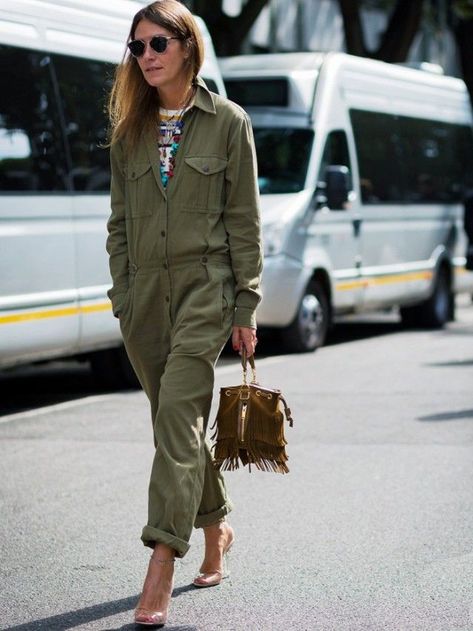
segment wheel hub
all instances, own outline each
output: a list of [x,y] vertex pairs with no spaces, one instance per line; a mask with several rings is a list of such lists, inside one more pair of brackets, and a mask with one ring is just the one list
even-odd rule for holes
[[309,295],[305,295],[302,301],[299,317],[299,323],[301,332],[306,341],[307,345],[316,345],[324,325],[324,316],[322,306],[316,296],[311,294]]

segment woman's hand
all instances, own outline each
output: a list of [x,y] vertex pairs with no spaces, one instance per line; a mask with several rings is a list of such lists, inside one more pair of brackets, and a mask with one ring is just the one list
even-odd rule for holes
[[256,345],[257,344],[256,329],[249,327],[243,327],[233,326],[232,341],[233,349],[241,353],[242,349],[245,348],[248,357],[254,354]]

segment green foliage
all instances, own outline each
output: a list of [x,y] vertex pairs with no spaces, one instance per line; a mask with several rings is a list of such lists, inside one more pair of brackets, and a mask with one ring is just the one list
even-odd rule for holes
[[473,18],[473,0],[456,0],[453,3],[453,10],[456,16],[463,20],[468,20]]

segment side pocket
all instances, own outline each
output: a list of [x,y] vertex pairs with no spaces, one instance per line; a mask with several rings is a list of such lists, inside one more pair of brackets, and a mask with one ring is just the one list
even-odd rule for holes
[[132,310],[133,305],[134,285],[133,280],[130,280],[130,285],[126,295],[126,297],[121,310],[119,313],[119,322],[121,331],[123,336],[128,329],[132,314],[133,308]]

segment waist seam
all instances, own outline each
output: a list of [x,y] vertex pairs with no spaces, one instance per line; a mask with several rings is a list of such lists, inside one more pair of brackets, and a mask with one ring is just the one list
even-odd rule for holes
[[178,269],[193,265],[200,264],[204,266],[210,264],[221,264],[230,267],[231,263],[230,255],[213,255],[209,254],[198,257],[181,258],[176,260],[168,259],[164,258],[155,260],[146,261],[139,263],[129,262],[129,273],[136,273],[141,270],[149,270]]

